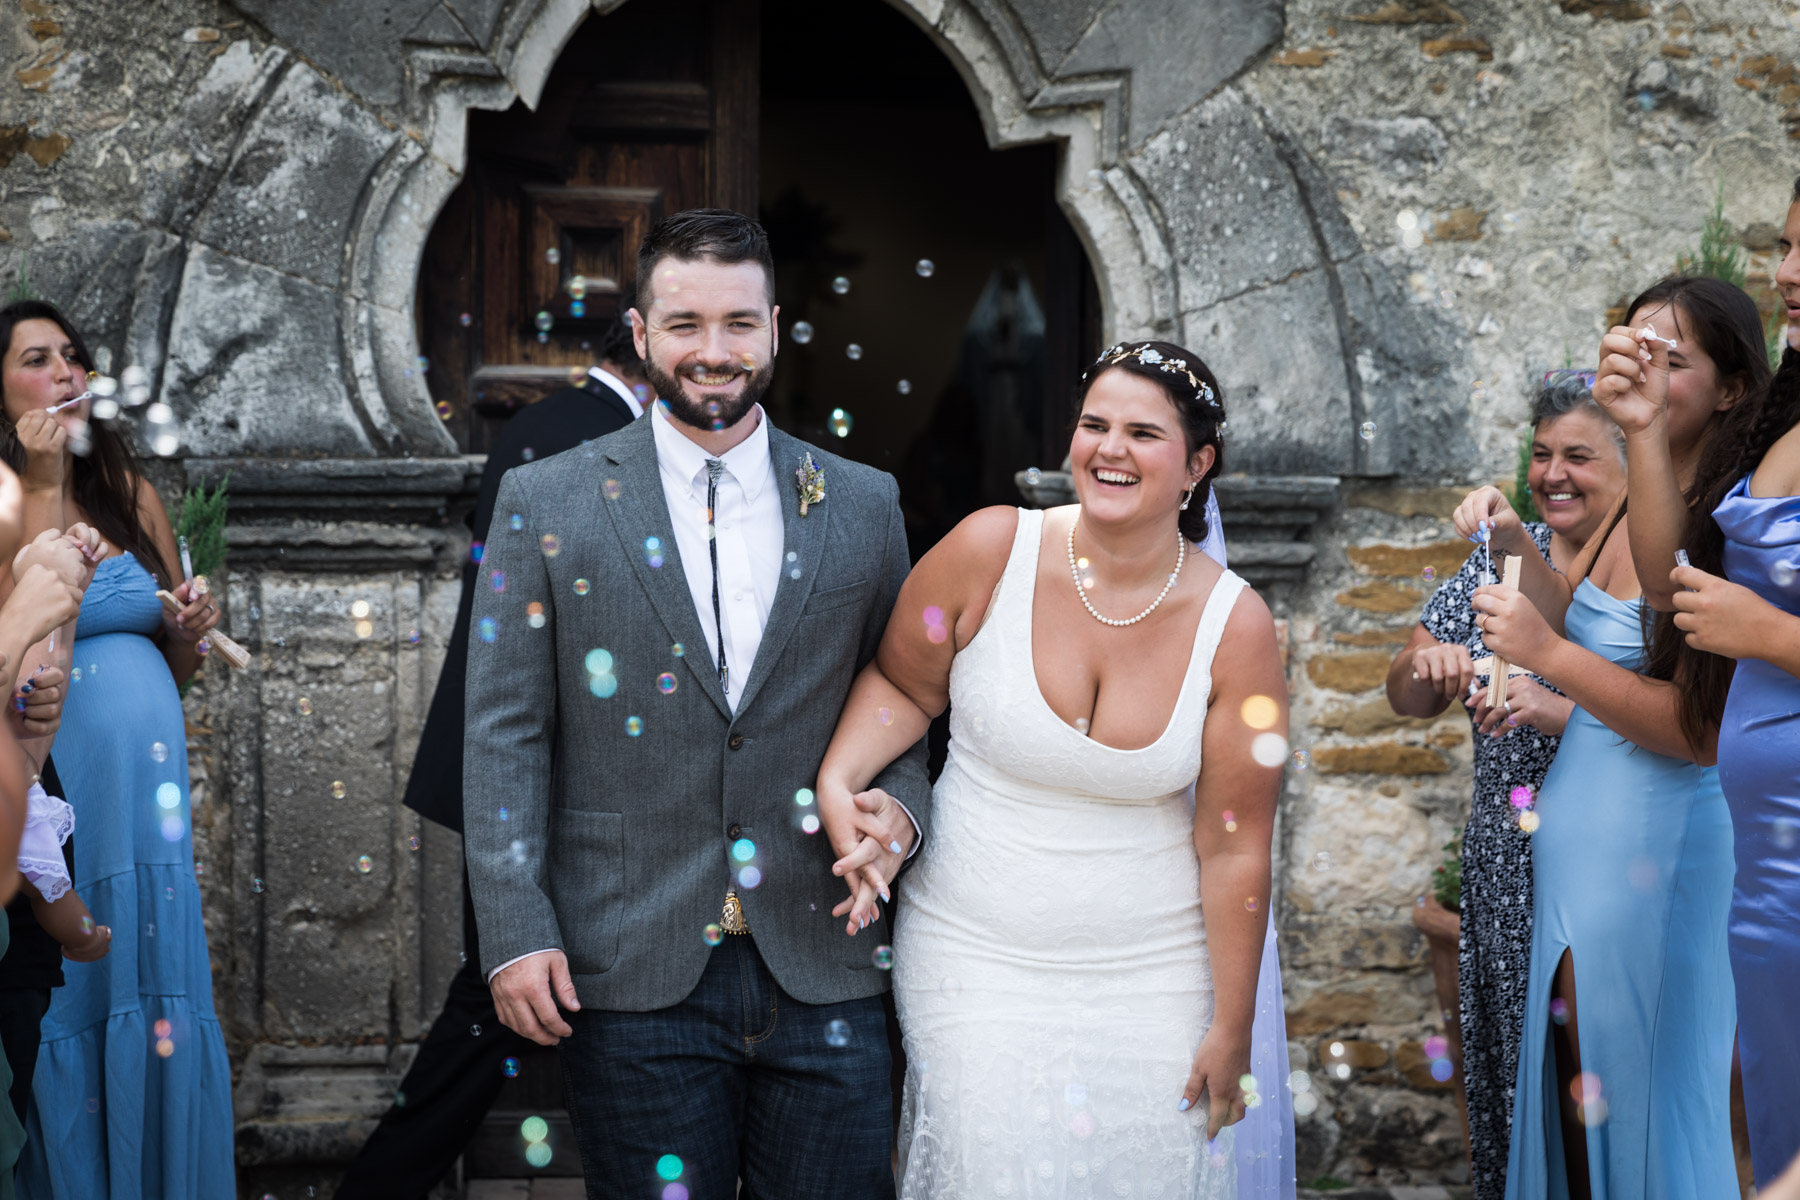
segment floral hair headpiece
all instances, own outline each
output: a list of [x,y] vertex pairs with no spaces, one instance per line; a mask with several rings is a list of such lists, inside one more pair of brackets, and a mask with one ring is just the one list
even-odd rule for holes
[[1213,388],[1196,374],[1185,359],[1167,357],[1148,342],[1120,343],[1106,349],[1083,376],[1084,382],[1093,375],[1096,369],[1117,365],[1127,359],[1136,359],[1144,365],[1155,367],[1162,371],[1184,377],[1189,383],[1198,401],[1222,415],[1223,410],[1216,397]]

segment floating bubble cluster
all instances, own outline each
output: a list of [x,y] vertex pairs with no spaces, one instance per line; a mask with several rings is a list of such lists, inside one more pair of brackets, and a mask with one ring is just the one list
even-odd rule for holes
[[549,1130],[548,1122],[543,1118],[535,1115],[525,1119],[521,1124],[520,1131],[527,1144],[524,1157],[529,1165],[540,1168],[549,1165],[553,1157],[553,1153],[547,1141]]
[[847,277],[839,276],[834,278],[831,284],[831,288],[834,293],[841,296],[847,294],[851,286],[850,282]]
[[662,551],[662,545],[659,538],[653,536],[645,538],[644,551],[647,564],[653,568],[660,568],[664,562]]
[[847,357],[853,361],[860,360],[863,356],[864,351],[860,344],[852,342],[847,345],[845,353]]
[[851,1039],[851,1027],[848,1021],[839,1018],[829,1021],[826,1027],[825,1038],[828,1045],[834,1048],[843,1048],[848,1046]]
[[915,265],[915,273],[922,278],[930,278],[935,272],[935,265],[931,259],[920,259]]
[[853,427],[854,419],[847,411],[841,408],[834,408],[828,420],[828,428],[836,436],[840,438],[847,438]]
[[871,956],[872,964],[879,970],[888,971],[893,968],[894,956],[892,948],[887,945],[880,945],[875,948]]
[[944,622],[944,615],[941,607],[933,605],[925,608],[922,615],[928,640],[934,644],[941,644],[948,639],[948,629]]
[[605,699],[611,698],[618,690],[618,683],[614,670],[614,658],[610,651],[600,648],[596,648],[589,651],[585,658],[585,666],[589,676],[589,691],[598,698]]
[[790,337],[796,343],[802,345],[810,343],[814,339],[815,330],[811,323],[804,321],[796,321],[790,329]]

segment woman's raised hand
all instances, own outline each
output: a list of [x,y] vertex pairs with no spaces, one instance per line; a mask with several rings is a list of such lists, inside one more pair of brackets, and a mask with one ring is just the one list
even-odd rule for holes
[[1520,676],[1509,680],[1505,708],[1490,706],[1491,683],[1465,700],[1465,705],[1472,710],[1480,732],[1495,738],[1503,737],[1514,728],[1527,725],[1551,736],[1561,736],[1574,706],[1572,701],[1529,678]]
[[1492,545],[1516,555],[1536,552],[1535,544],[1525,530],[1523,523],[1505,495],[1496,487],[1487,485],[1471,491],[1458,506],[1453,515],[1453,521],[1458,534],[1471,542],[1482,543],[1484,531],[1490,535]]
[[1536,671],[1542,666],[1546,654],[1559,639],[1534,604],[1517,588],[1498,584],[1478,587],[1471,600],[1485,645],[1497,656]]
[[177,585],[172,593],[183,605],[179,612],[171,613],[165,608],[163,614],[164,629],[173,637],[188,644],[197,643],[219,623],[220,615],[201,575],[191,584],[185,581]]
[[17,437],[28,458],[21,477],[26,490],[48,491],[60,489],[63,483],[65,454],[69,439],[68,432],[57,418],[44,410],[34,409],[23,414],[16,423]]
[[1657,426],[1667,415],[1669,378],[1667,347],[1660,339],[1639,338],[1638,332],[1626,326],[1615,326],[1602,338],[1598,368],[1591,391],[1595,399],[1611,418],[1628,436],[1645,432]]

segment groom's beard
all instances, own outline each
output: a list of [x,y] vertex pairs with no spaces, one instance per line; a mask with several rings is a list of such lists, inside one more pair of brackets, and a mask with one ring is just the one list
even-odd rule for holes
[[745,376],[744,385],[735,396],[697,399],[686,392],[684,379],[670,374],[651,358],[643,359],[645,375],[659,398],[668,405],[671,415],[686,425],[703,430],[718,430],[733,427],[756,406],[772,382],[774,363],[772,356],[752,372],[745,372],[740,366],[732,365],[729,369]]

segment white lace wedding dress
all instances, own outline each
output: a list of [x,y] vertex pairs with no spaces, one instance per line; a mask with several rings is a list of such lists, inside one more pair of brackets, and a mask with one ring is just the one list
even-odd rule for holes
[[1194,1053],[1212,1020],[1213,995],[1191,822],[1213,655],[1243,581],[1226,571],[1205,606],[1178,701],[1165,732],[1149,747],[1125,752],[1093,741],[1057,717],[1038,690],[1031,651],[1031,618],[1043,513],[1022,509],[1016,539],[985,625],[954,661],[950,678],[952,738],[948,761],[934,792],[931,848],[904,878],[895,939],[894,987],[908,1063],[898,1159],[902,1200],[1020,1197],[1041,1200],[1135,1197],[1223,1200],[1236,1194],[1231,1129],[1208,1145],[1203,1107],[1177,1112]]

